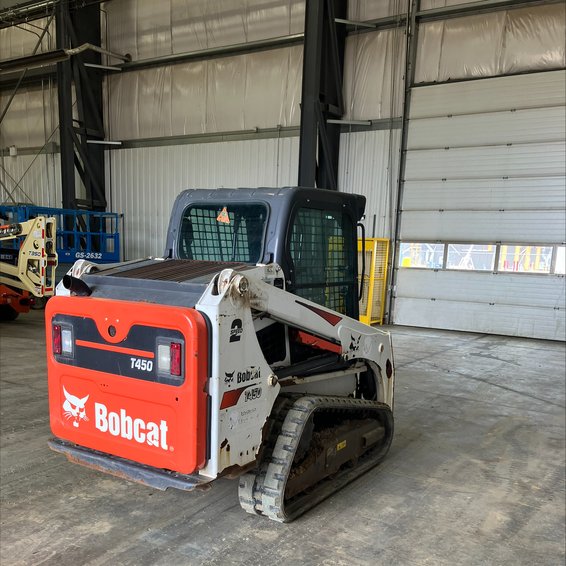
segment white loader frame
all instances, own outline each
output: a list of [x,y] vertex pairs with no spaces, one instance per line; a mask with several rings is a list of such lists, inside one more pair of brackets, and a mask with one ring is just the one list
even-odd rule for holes
[[[196,305],[196,309],[206,315],[212,325],[210,350],[212,354],[208,392],[211,397],[210,458],[200,474],[213,479],[233,466],[244,468],[253,465],[262,442],[262,428],[283,385],[293,385],[285,390],[346,396],[354,392],[357,374],[370,369],[376,378],[377,401],[387,404],[392,410],[394,383],[393,356],[390,336],[387,332],[371,327],[274,286],[275,279],[282,280],[282,269],[276,264],[268,264],[242,271],[226,269],[213,279]],[[339,346],[342,360],[352,362],[348,369],[304,377],[286,377],[280,380],[266,361],[256,337],[256,330],[271,319],[330,341]]]

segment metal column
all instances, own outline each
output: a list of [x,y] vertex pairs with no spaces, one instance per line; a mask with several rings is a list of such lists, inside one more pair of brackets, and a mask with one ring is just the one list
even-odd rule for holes
[[[57,78],[59,125],[62,192],[62,208],[75,208],[75,192],[74,153],[72,135],[73,122],[72,117],[72,75],[70,59],[57,63]],[[68,2],[61,1],[56,9],[56,49],[63,49],[70,47],[67,28],[69,20]]]
[[[104,146],[88,142],[104,140],[102,114],[103,110],[102,89],[102,75],[100,71],[91,67],[86,68],[85,63],[100,64],[101,60],[100,54],[94,51],[85,51],[57,64],[58,103],[59,111],[63,207],[91,210],[106,210],[104,179]],[[70,12],[67,0],[58,3],[56,15],[58,49],[69,49],[87,43],[97,45],[101,44],[100,10],[98,4],[82,7]],[[77,197],[75,168],[85,189],[86,198],[82,199]],[[76,103],[75,118],[73,118],[73,84],[75,91]]]
[[340,124],[327,124],[329,118],[340,119],[343,113],[342,79],[346,31],[345,26],[336,26],[335,18],[345,18],[347,14],[347,3],[339,0],[307,0],[306,4],[302,94],[298,185],[306,187],[315,187],[333,189],[338,189],[338,165],[340,134]]

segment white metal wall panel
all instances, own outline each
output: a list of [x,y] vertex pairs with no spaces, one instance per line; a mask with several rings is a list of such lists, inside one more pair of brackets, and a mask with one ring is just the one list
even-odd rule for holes
[[400,0],[352,0],[348,2],[348,18],[354,21],[360,22],[400,14],[406,12],[406,3]]
[[537,307],[521,307],[506,305],[499,305],[487,306],[476,303],[449,302],[444,300],[428,301],[402,297],[396,300],[397,324],[412,326],[437,328],[495,334],[554,340],[564,340],[565,330],[564,311]]
[[[461,4],[470,4],[469,0],[421,0],[420,10],[428,10],[432,9],[439,8]],[[485,0],[476,0],[476,4],[481,4]]]
[[555,141],[560,142],[565,139],[566,123],[566,107],[562,106],[534,109],[524,109],[490,113],[462,115],[416,119],[412,120],[407,146],[408,149],[428,149],[528,143],[540,141],[544,142]]
[[[58,142],[58,131],[54,131],[58,125],[57,92],[56,86],[50,89],[46,82],[46,87],[20,87],[14,97],[0,126],[0,148],[6,148],[13,145],[19,148],[41,148],[49,137],[52,142]],[[0,93],[0,112],[4,110],[13,92],[5,90]]]
[[[115,150],[107,152],[107,185],[109,208],[125,214],[126,254],[127,259],[162,254],[171,205],[178,192],[187,188],[204,188],[274,186],[296,185],[298,168],[298,137],[288,138]],[[392,197],[395,193],[400,137],[400,130],[379,130],[341,135],[341,158],[339,166],[339,187],[344,192],[364,194],[367,199],[365,224],[368,236],[390,237]]]
[[344,71],[344,91],[345,119],[380,119],[400,116],[402,114],[405,37],[402,29],[394,29],[348,36],[346,40]]
[[[37,44],[42,31],[47,24],[48,18],[41,18],[28,23],[24,22],[20,23],[16,26],[11,26],[0,29],[0,60],[9,59],[27,56],[32,54]],[[36,52],[41,53],[55,48],[55,20],[53,19],[50,24],[49,30],[44,36]],[[3,2],[2,7],[7,7]]]
[[406,182],[403,203],[403,211],[457,210],[461,211],[502,210],[518,210],[541,209],[559,210],[566,208],[566,197],[565,182],[563,176],[546,177],[483,179],[432,181],[415,180]]
[[541,307],[566,311],[565,280],[564,276],[520,273],[521,274],[454,271],[445,272],[421,269],[411,269],[411,277],[398,281],[398,291],[403,297],[428,301],[444,300],[449,301],[504,305],[527,307]]
[[107,130],[112,139],[131,139],[248,130],[299,125],[300,119],[300,101],[302,78],[302,47],[297,46],[256,53],[173,65],[114,75],[108,79],[109,112]]
[[553,72],[536,73],[520,76],[499,77],[480,81],[468,81],[446,85],[436,85],[413,89],[411,101],[411,119],[462,114],[475,114],[520,109],[560,106],[566,104],[566,71],[558,70]]
[[403,211],[401,223],[401,239],[408,242],[415,241],[433,242],[437,241],[458,242],[492,242],[554,244],[566,241],[566,210],[471,211],[448,211]]
[[167,2],[157,2],[153,0],[122,0],[104,3],[107,16],[107,33],[105,43],[109,49],[121,53],[130,53],[135,61],[175,53],[181,53],[260,40],[275,37],[301,33],[304,27],[304,0],[254,0],[250,2],[243,0],[171,0]]
[[566,63],[564,40],[566,29],[566,6],[563,2],[547,5],[534,6],[423,23],[420,27],[415,77],[416,83],[444,82],[461,78],[480,78],[528,71],[562,69]]
[[[0,179],[5,186],[0,186],[0,203],[10,205],[15,202],[42,206],[61,207],[60,154],[56,154],[26,155],[20,155],[13,157],[1,157]],[[9,195],[4,187],[8,188]]]
[[405,179],[410,180],[475,179],[485,179],[505,177],[562,176],[566,173],[565,157],[566,145],[564,141],[545,143],[531,143],[497,146],[485,146],[466,148],[454,148],[408,151]]
[[[566,98],[566,74],[562,71],[413,88],[401,220],[401,241],[530,244],[559,244],[566,241],[566,125],[564,109]],[[399,268],[393,316],[395,323],[564,340],[564,277],[555,275],[499,274]]]
[[565,318],[566,314],[565,277],[559,276],[502,274],[459,272],[455,271],[446,272],[412,269],[409,277],[400,278],[398,285],[399,298],[396,303],[397,316],[407,325],[436,327],[458,330],[563,340],[566,336]]
[[159,256],[163,254],[169,217],[173,201],[179,192],[188,188],[205,188],[279,186],[296,185],[298,166],[298,138],[274,139],[200,144],[115,150],[107,152],[107,192],[111,210],[124,213],[125,231],[125,255],[127,260],[150,255]]
[[372,131],[341,134],[340,147],[339,176],[339,189],[344,192],[362,194],[367,198],[364,223],[367,237],[390,237],[397,185],[399,148],[400,142],[400,130],[379,130]]

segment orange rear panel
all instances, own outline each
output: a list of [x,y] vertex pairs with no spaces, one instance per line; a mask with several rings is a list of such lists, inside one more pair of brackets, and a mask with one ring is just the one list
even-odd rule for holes
[[[194,309],[85,297],[54,297],[47,303],[46,314],[48,380],[51,429],[55,436],[79,445],[151,466],[189,474],[205,465],[207,429],[207,383],[208,336],[205,318]],[[161,377],[157,371],[157,344],[171,341],[182,342],[183,378]],[[53,351],[53,323],[72,332],[72,354],[55,355]]]

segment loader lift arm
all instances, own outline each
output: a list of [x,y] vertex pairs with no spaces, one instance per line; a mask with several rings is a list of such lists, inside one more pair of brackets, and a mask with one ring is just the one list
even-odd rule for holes
[[[353,367],[357,361],[357,370],[367,369],[366,365],[373,365],[388,378],[384,383],[380,398],[389,405],[393,406],[393,367],[392,363],[393,357],[389,334],[301,297],[291,295],[285,291],[265,282],[262,277],[255,276],[253,270],[245,274],[227,268],[219,274],[216,284],[221,294],[229,284],[233,289],[232,295],[237,294],[248,299],[250,308],[288,326],[305,333],[300,337],[321,338],[328,341],[326,347],[330,352],[337,353],[346,367]],[[292,373],[293,366],[284,368],[285,377],[277,380],[281,383],[295,383],[302,378]],[[314,379],[325,378],[320,375],[315,375]],[[323,343],[321,349],[326,349]]]

